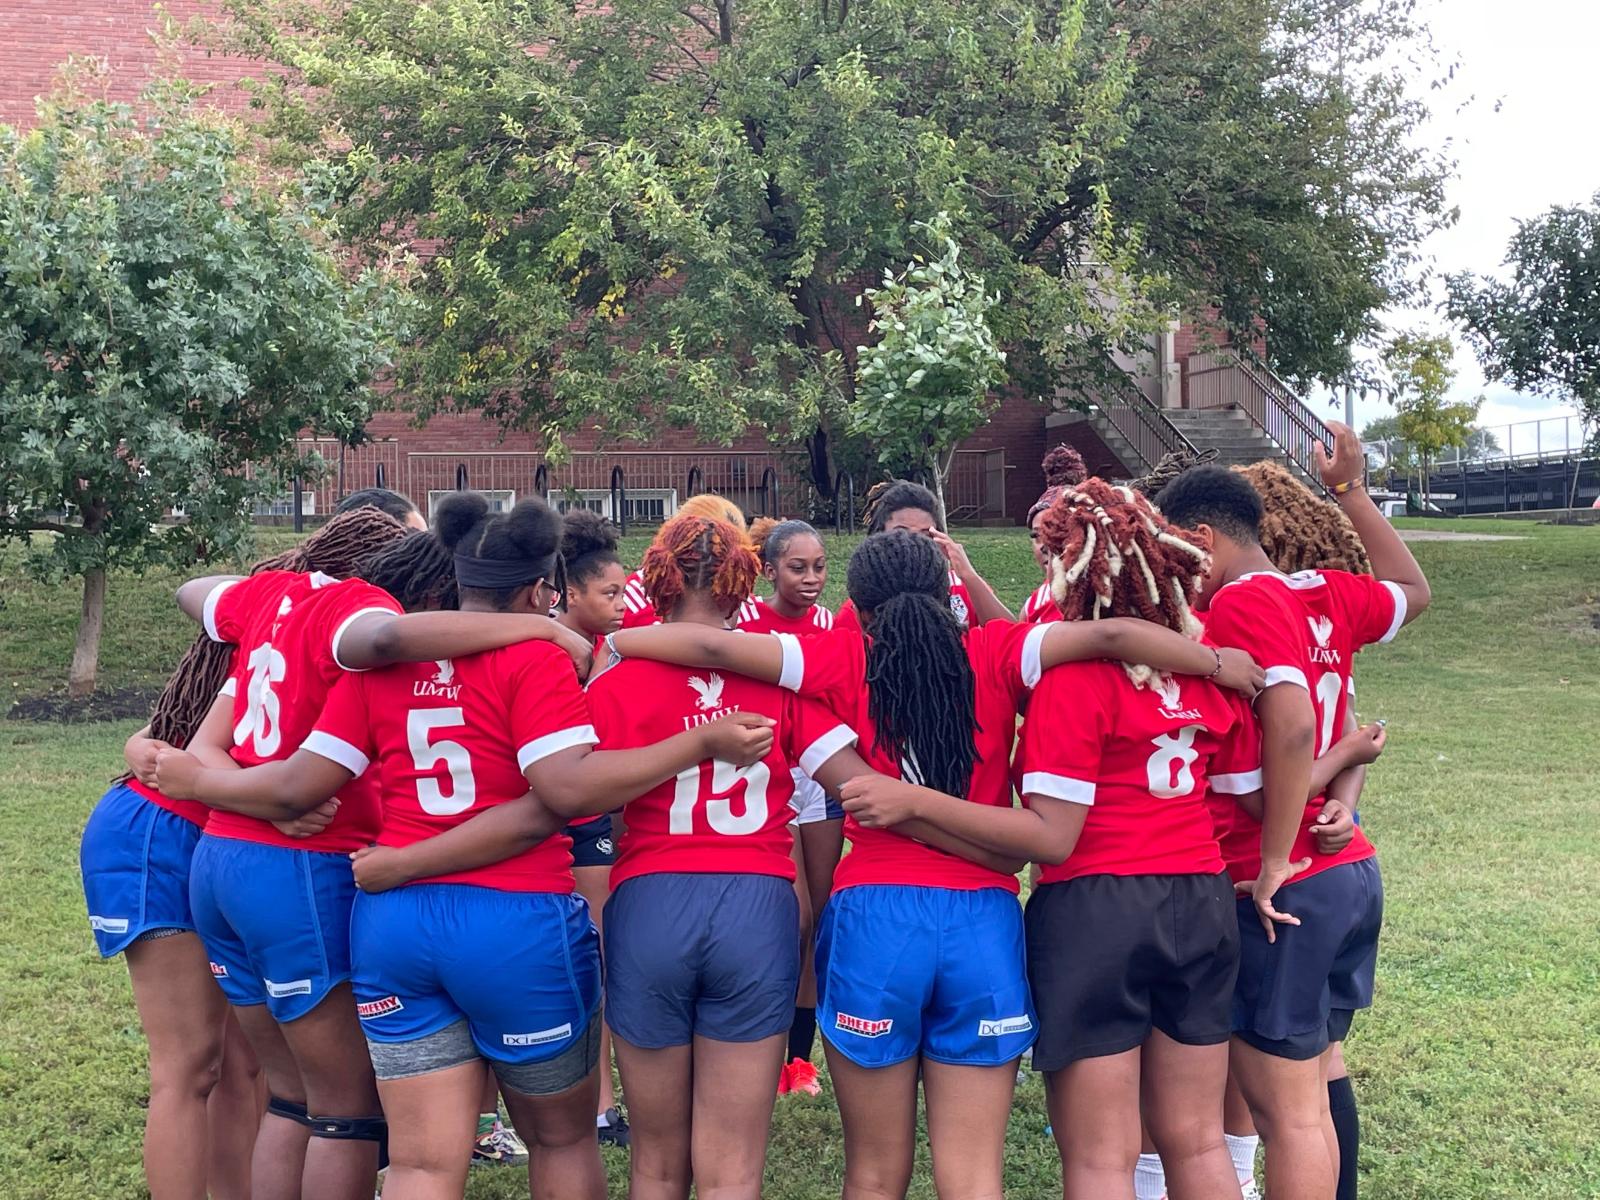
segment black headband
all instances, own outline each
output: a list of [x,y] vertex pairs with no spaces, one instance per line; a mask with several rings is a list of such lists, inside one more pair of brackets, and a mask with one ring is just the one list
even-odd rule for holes
[[454,557],[456,579],[459,586],[471,588],[508,588],[531,584],[541,579],[552,580],[559,561],[559,554],[553,553],[536,560],[523,559],[511,560],[477,558],[457,553]]

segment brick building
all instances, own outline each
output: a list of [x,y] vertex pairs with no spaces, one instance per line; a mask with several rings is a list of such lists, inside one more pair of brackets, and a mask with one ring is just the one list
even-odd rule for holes
[[[381,480],[422,504],[461,483],[512,498],[541,487],[577,489],[593,505],[608,511],[613,468],[621,467],[632,519],[660,519],[693,490],[715,490],[731,496],[752,512],[802,512],[810,495],[803,460],[752,432],[730,447],[698,445],[688,431],[664,429],[645,450],[575,439],[571,461],[546,469],[538,441],[530,433],[501,434],[491,422],[468,416],[445,416],[416,429],[406,413],[380,413],[369,425],[370,443],[354,448],[307,440],[335,469],[305,502],[308,512],[325,513],[340,493]],[[1187,323],[1151,340],[1146,352],[1124,364],[1137,393],[1112,400],[1090,397],[1090,412],[1056,411],[1042,400],[1008,394],[987,426],[961,446],[947,491],[953,520],[1017,524],[1042,487],[1039,462],[1050,445],[1066,440],[1079,448],[1093,470],[1111,477],[1129,477],[1186,440],[1169,415],[1191,405],[1191,374],[1207,374],[1214,408],[1237,404],[1242,381],[1233,360],[1205,354],[1200,329]],[[131,102],[151,76],[163,69],[217,85],[211,98],[222,107],[243,108],[243,95],[232,85],[263,70],[259,65],[187,46],[165,61],[151,34],[159,25],[156,0],[0,0],[0,123],[27,125],[33,118],[35,97],[50,90],[56,72],[69,56],[96,56],[110,62],[109,97]],[[164,0],[160,9],[180,24],[215,10],[206,0]]]

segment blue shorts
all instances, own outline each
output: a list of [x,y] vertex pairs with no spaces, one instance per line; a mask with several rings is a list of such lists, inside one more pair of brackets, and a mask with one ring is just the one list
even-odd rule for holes
[[280,1024],[302,1017],[318,1006],[332,988],[350,978],[349,923],[355,888],[351,865],[346,854],[289,849],[209,834],[201,838],[193,859],[190,894],[196,927],[208,953],[212,972],[231,1004],[242,1007],[266,1003],[272,1018]]
[[80,843],[80,868],[91,928],[102,958],[113,957],[143,935],[159,929],[195,930],[189,895],[190,862],[201,836],[200,827],[152,802],[122,783],[109,788],[90,816]]
[[1276,907],[1300,919],[1300,926],[1277,925],[1275,943],[1269,944],[1250,899],[1239,900],[1237,910],[1241,945],[1240,968],[1233,1001],[1233,1032],[1261,1052],[1300,1061],[1319,1056],[1331,1041],[1344,1040],[1354,1011],[1372,1003],[1377,948],[1383,913],[1383,890],[1376,858],[1336,866],[1281,888]]
[[774,875],[665,873],[628,878],[614,891],[604,909],[606,979],[605,1016],[614,1034],[633,1045],[650,1050],[689,1044],[695,1036],[731,1043],[749,1043],[786,1032],[793,1023],[800,960],[798,904],[792,882]]
[[818,1027],[831,1044],[857,1065],[870,1068],[889,1066],[919,1055],[954,1065],[998,1066],[1019,1058],[1036,1040],[1037,1022],[1026,976],[1023,913],[1016,896],[1001,887],[966,890],[904,885],[864,885],[835,892],[823,913],[817,944]]
[[496,1063],[530,1064],[553,1059],[584,1038],[601,994],[599,939],[582,898],[575,894],[506,891],[465,884],[414,884],[378,894],[357,896],[351,920],[354,991],[363,1031],[374,1047],[418,1042],[464,1020],[479,1055]]

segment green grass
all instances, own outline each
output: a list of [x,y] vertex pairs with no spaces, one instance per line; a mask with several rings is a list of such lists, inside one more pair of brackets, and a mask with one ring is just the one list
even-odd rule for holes
[[[1600,960],[1600,875],[1593,869],[1600,740],[1592,736],[1600,706],[1600,530],[1477,521],[1427,526],[1526,538],[1501,543],[1424,543],[1415,547],[1434,585],[1435,608],[1392,647],[1366,653],[1358,671],[1362,719],[1388,718],[1391,746],[1370,779],[1363,817],[1380,849],[1389,899],[1376,1007],[1358,1021],[1348,1048],[1364,1115],[1363,1194],[1369,1200],[1559,1200],[1600,1195]],[[94,957],[76,874],[76,844],[87,815],[119,763],[120,743],[132,725],[49,727],[0,722],[0,868],[6,880],[0,915],[0,1197],[142,1197],[139,1146],[145,1088],[142,1044],[123,967]],[[43,689],[61,677],[70,651],[76,595],[27,584],[0,558],[0,694]],[[103,680],[112,685],[158,682],[190,632],[173,615],[169,576],[113,580]],[[780,1101],[765,1194],[783,1200],[837,1195],[842,1165],[837,1119],[829,1095]],[[1037,1080],[1018,1090],[1008,1143],[1007,1195],[1028,1198],[1060,1194]],[[986,530],[967,537],[974,562],[1006,597],[1018,602],[1036,582],[1025,538]],[[526,1196],[522,1171],[476,1171],[467,1194],[477,1200]],[[623,1195],[625,1159],[611,1156],[613,1195]],[[933,1196],[925,1160],[912,1195]]]

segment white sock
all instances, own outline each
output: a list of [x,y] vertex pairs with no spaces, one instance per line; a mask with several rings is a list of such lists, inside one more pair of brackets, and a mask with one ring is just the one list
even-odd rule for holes
[[1166,1193],[1164,1167],[1158,1154],[1150,1153],[1141,1153],[1138,1158],[1134,1176],[1134,1190],[1136,1200],[1164,1200]]
[[1243,1185],[1254,1180],[1255,1172],[1255,1158],[1260,1139],[1258,1135],[1239,1135],[1225,1134],[1225,1142],[1239,1181]]

